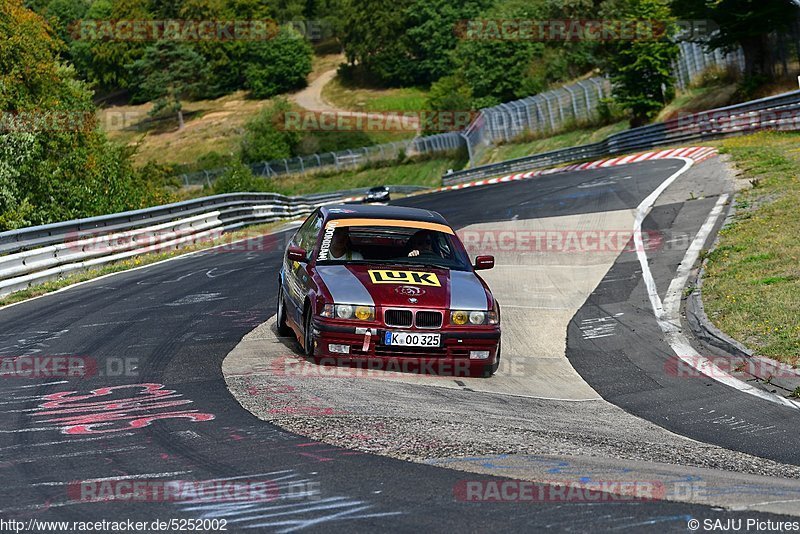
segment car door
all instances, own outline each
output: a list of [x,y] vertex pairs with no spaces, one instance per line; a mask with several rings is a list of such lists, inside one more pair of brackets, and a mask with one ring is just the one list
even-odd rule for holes
[[310,276],[308,265],[320,231],[322,226],[322,217],[318,210],[310,215],[291,240],[290,246],[297,246],[306,250],[306,261],[294,261],[284,257],[285,288],[288,299],[287,306],[291,319],[298,325],[303,325],[303,305],[308,294],[310,285]]

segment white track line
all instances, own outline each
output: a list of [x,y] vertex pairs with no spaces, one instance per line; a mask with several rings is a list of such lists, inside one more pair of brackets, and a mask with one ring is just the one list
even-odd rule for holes
[[692,166],[694,160],[684,157],[680,157],[684,162],[684,166],[668,178],[637,207],[634,228],[634,237],[637,255],[642,271],[642,275],[657,322],[674,353],[684,362],[703,374],[721,383],[743,392],[777,404],[800,410],[800,406],[795,402],[778,395],[754,387],[732,376],[698,353],[692,346],[681,330],[680,315],[681,294],[690,272],[720,215],[729,195],[721,196],[689,247],[669,287],[663,303],[659,297],[656,285],[641,238],[641,224],[663,191]]

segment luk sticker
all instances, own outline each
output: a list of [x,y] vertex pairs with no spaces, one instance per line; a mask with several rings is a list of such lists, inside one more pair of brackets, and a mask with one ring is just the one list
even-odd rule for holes
[[404,284],[428,286],[439,287],[441,286],[439,279],[435,273],[431,273],[407,271],[381,270],[368,270],[371,279],[374,284],[388,283],[393,284]]

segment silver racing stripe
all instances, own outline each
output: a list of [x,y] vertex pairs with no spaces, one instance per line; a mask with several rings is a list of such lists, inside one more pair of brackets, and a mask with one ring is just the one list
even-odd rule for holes
[[373,306],[374,302],[371,296],[359,279],[348,270],[346,266],[342,265],[332,265],[328,266],[317,266],[316,270],[322,279],[332,296],[335,303],[371,306]]
[[488,303],[485,289],[476,276],[472,272],[450,270],[450,310],[488,310]]

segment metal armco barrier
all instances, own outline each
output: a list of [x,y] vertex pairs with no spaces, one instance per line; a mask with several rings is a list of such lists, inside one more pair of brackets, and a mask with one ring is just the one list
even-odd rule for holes
[[[20,229],[0,233],[0,296],[79,271],[146,253],[173,250],[196,243],[214,239],[229,231],[253,224],[270,222],[308,213],[320,205],[351,201],[359,201],[365,192],[365,188],[338,192],[297,197],[289,197],[272,193],[239,193],[218,195],[144,209]],[[393,193],[409,193],[427,189],[419,186],[388,186]]]
[[443,175],[443,185],[449,185],[565,163],[635,152],[659,146],[679,145],[684,143],[750,133],[761,130],[770,129],[789,131],[800,130],[800,90],[707,111],[687,115],[667,121],[627,130],[610,136],[601,142],[556,150],[472,168]]

